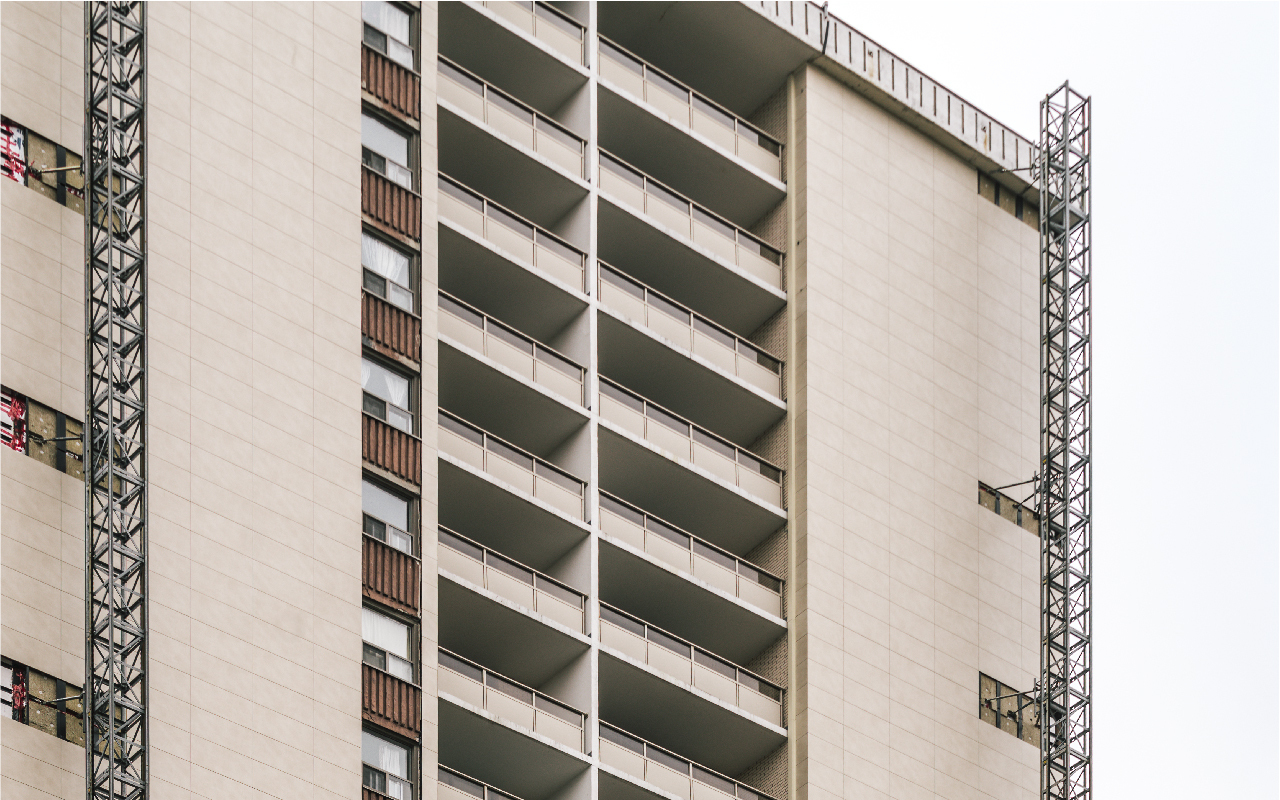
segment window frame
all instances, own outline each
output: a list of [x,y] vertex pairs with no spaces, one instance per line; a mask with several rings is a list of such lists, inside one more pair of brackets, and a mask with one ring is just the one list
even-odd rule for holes
[[408,15],[409,42],[399,42],[408,47],[410,52],[411,64],[406,65],[390,53],[390,46],[385,50],[379,50],[368,43],[363,30],[369,29],[381,34],[389,40],[400,41],[387,32],[373,25],[364,19],[363,8],[364,2],[361,3],[362,9],[362,43],[408,70],[417,73],[421,71],[420,37],[418,21],[418,9],[388,0],[383,0],[388,5]]
[[[362,475],[362,534],[415,558],[420,558],[420,520],[418,504],[419,497],[415,495],[406,496],[403,490],[386,482],[365,471]],[[380,538],[369,531],[367,520],[372,520],[388,527],[395,528],[392,524],[363,510],[363,485],[366,483],[407,503],[407,528],[402,531],[410,538],[410,550],[404,550],[393,545],[389,540]]]
[[385,167],[381,171],[370,163],[365,154],[370,153],[386,162],[396,163],[384,155],[368,147],[363,141],[363,121],[361,142],[362,150],[362,165],[399,186],[417,194],[421,194],[420,145],[420,135],[418,131],[406,125],[392,115],[386,114],[376,107],[362,103],[361,113],[362,119],[366,117],[380,124],[394,133],[405,138],[408,164],[397,165],[407,170],[410,176],[410,185],[406,186],[391,176]]
[[[418,388],[420,376],[415,373],[406,373],[391,361],[365,349],[362,353],[362,366],[365,361],[408,381],[407,398],[408,408],[394,406],[392,402],[371,393],[365,388],[362,378],[362,412],[396,429],[416,437],[420,435],[421,424],[421,416],[419,407]],[[390,420],[384,408],[382,417],[369,410],[369,399],[388,406],[392,406],[408,413],[410,418],[409,430],[404,430]]]
[[403,779],[398,776],[390,776],[409,784],[409,800],[420,797],[419,790],[421,780],[418,748],[417,743],[372,725],[366,724],[362,727],[362,786],[389,797],[384,789],[378,789],[370,786],[364,782],[364,768],[369,768],[382,774],[384,778],[391,775],[379,766],[364,761],[363,745],[364,736],[368,735],[392,745],[403,748],[406,752],[406,773],[408,777]]
[[[416,686],[420,685],[422,669],[420,663],[420,642],[421,638],[417,620],[370,601],[366,598],[362,604],[362,663],[380,670],[396,678]],[[377,614],[406,627],[406,651],[409,658],[404,658],[363,637],[363,617],[365,610]],[[388,668],[385,659],[394,657],[406,662],[413,676],[407,679]],[[365,648],[373,648],[383,652],[384,662],[383,667],[364,659]]]
[[366,283],[366,276],[370,276],[387,284],[394,283],[364,265],[362,256],[362,289],[400,309],[416,316],[421,316],[420,267],[418,254],[402,247],[389,238],[371,227],[366,226],[362,228],[362,240],[366,236],[378,243],[408,258],[408,286],[404,287],[412,296],[412,308],[406,309],[391,299],[389,291],[383,294],[371,291]]

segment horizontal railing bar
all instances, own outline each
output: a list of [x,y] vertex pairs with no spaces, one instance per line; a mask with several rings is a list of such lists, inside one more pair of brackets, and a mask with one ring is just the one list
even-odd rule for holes
[[573,481],[583,488],[585,494],[586,482],[549,462],[505,440],[498,437],[452,413],[438,407],[438,414],[446,417],[460,424],[489,439],[493,439],[504,446],[516,451],[537,463]]
[[[584,251],[557,235],[549,231],[519,214],[493,201],[443,172],[438,172],[439,179],[447,182],[459,190],[483,202],[488,206],[492,206],[530,226],[539,234],[552,239],[578,254],[585,260],[586,256]],[[763,242],[764,246],[770,246]]]
[[700,652],[714,659],[731,665],[739,671],[759,681],[772,687],[780,692],[785,692],[784,688],[765,678],[721,656],[715,654],[665,630],[649,623],[604,601],[600,601],[601,609],[607,609],[627,618],[643,626],[647,629],[652,629],[661,634],[688,646],[694,651]]
[[586,140],[572,131],[567,127],[510,94],[497,87],[443,55],[437,55],[438,62],[443,63],[456,70],[463,73],[468,77],[484,85],[486,91],[496,93],[539,118],[549,123],[567,135],[575,139],[585,148]]
[[[574,707],[555,698],[497,672],[459,655],[443,647],[437,647],[438,651],[452,658],[467,664],[487,675],[491,674],[506,682],[529,692],[534,696],[543,698],[553,704],[579,715],[585,728],[587,714]],[[487,683],[484,683],[485,688],[490,688]]]
[[580,370],[585,377],[586,369],[570,358],[559,351],[529,336],[502,322],[473,306],[442,290],[438,290],[438,295],[483,317],[487,323],[491,323],[496,326],[529,343],[534,347],[535,356],[539,349],[546,350],[564,361]]
[[708,104],[713,106],[727,115],[733,117],[735,121],[749,128],[752,132],[760,135],[779,147],[783,148],[783,143],[755,125],[721,104],[653,65],[648,61],[610,39],[601,34],[600,41],[613,48],[642,63],[646,69],[657,73],[667,80],[679,86]]
[[785,362],[771,355],[755,344],[664,294],[656,290],[601,259],[597,258],[597,263],[600,268],[623,278],[642,287],[648,292],[658,296],[666,302],[681,309],[711,327],[733,338],[738,342],[746,346],[754,352],[765,357],[778,366],[780,370]]
[[[745,789],[763,800],[777,800],[771,796],[719,772],[680,755],[666,748],[657,745],[618,726],[599,720],[599,726],[608,728],[622,735],[635,740],[650,748],[660,751],[674,759],[698,768]],[[646,754],[645,758],[651,761]]]
[[[470,776],[458,770],[438,764],[438,771],[446,772],[470,782],[480,785],[486,792],[486,798],[491,793],[510,800],[523,800],[517,796],[499,789],[491,785]],[[441,782],[438,777],[437,782]]]
[[556,579],[492,549],[480,544],[474,540],[462,535],[444,525],[437,525],[438,530],[456,538],[460,539],[482,550],[487,554],[491,554],[500,559],[510,563],[535,575],[538,579],[547,581],[581,598],[585,604],[587,595]]
[[600,495],[616,503],[627,507],[649,519],[655,520],[664,526],[672,529],[686,536],[702,545],[738,562],[745,565],[752,570],[777,581],[781,584],[786,584],[783,579],[724,549],[652,514],[604,490],[600,490]]
[[781,468],[724,438],[683,417],[631,390],[627,389],[616,382],[601,375],[599,379],[602,385],[607,385],[646,404],[646,407],[651,406],[697,430],[707,436],[761,464],[779,472],[779,479],[775,482],[782,484],[781,476],[786,472]]

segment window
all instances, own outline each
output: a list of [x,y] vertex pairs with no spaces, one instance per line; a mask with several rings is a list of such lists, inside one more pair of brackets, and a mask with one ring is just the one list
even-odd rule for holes
[[410,44],[410,14],[390,3],[379,0],[366,0],[362,5],[362,16],[364,23],[364,43],[371,48],[385,55],[410,70],[414,69],[414,52]]
[[363,785],[396,800],[413,800],[412,784],[409,780],[409,749],[364,730],[362,737]]
[[415,311],[415,296],[410,284],[410,256],[366,232],[362,236],[361,258],[364,269],[364,287],[366,291],[378,296],[411,313]]
[[361,379],[364,392],[363,410],[370,415],[382,420],[402,431],[413,434],[413,418],[410,402],[410,379],[365,358],[361,366]]
[[366,114],[362,116],[362,157],[364,165],[406,188],[413,190],[413,174],[409,167],[409,138],[380,121]]
[[413,554],[413,538],[409,531],[409,502],[365,479],[362,483],[362,508],[364,516],[364,532],[372,537],[406,553]]
[[409,653],[411,627],[387,615],[366,607],[362,614],[363,661],[406,681],[413,682],[414,672]]

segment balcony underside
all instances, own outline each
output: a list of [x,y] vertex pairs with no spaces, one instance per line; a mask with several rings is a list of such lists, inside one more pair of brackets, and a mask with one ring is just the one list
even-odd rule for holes
[[439,582],[440,621],[439,626],[440,646],[531,687],[539,687],[589,649],[588,644],[467,586],[444,577]]
[[617,545],[603,538],[600,549],[600,599],[739,664],[747,663],[787,631],[778,619],[730,600],[706,587]]
[[534,223],[554,232],[561,219],[589,194],[587,187],[567,178],[563,174],[496,136],[489,128],[476,124],[441,106],[438,123],[440,170],[499,204],[515,211]]
[[[458,349],[441,339],[439,348],[440,370],[440,405],[495,435],[545,459],[569,437],[587,422],[586,417],[562,402],[481,360],[467,351]],[[513,414],[511,409],[518,409],[519,413]]]
[[590,766],[586,761],[442,697],[438,700],[440,732],[439,741],[439,762],[470,776],[513,793],[524,800],[545,800]]
[[602,651],[600,661],[600,715],[603,720],[727,775],[736,775],[784,743],[785,733],[689,691],[607,651]]
[[738,555],[745,554],[786,523],[786,513],[754,501],[638,442],[602,423],[600,427],[599,456],[600,488]]
[[443,222],[439,225],[440,269],[441,288],[460,299],[513,326],[539,341],[551,342],[587,308],[586,300],[565,291],[540,273],[512,261],[490,246]]
[[775,179],[770,179],[690,133],[689,129],[667,121],[628,97],[614,91],[602,83],[600,93],[599,132],[600,146],[692,199],[743,227],[749,227],[785,198],[785,186]]
[[725,376],[665,343],[647,331],[635,327],[606,311],[599,314],[599,367],[601,374],[616,381],[693,422],[744,447],[750,445],[786,414],[786,405]]
[[742,336],[748,336],[786,304],[785,296],[782,292],[752,280],[717,261],[687,240],[677,238],[632,212],[602,197],[599,207],[599,258]]
[[586,75],[573,68],[556,56],[497,21],[486,12],[465,3],[443,3],[439,8],[439,52],[524,102],[553,118],[562,105],[588,80]]
[[576,544],[589,535],[586,529],[527,497],[442,457],[439,461],[439,523],[536,570],[547,571]]

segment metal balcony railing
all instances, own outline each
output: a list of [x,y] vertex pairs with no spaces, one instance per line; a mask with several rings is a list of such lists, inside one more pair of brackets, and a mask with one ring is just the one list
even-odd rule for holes
[[585,291],[585,254],[565,241],[441,174],[439,178],[440,200],[439,216],[449,220],[500,248],[517,256],[581,291]]
[[476,707],[542,735],[579,752],[586,752],[585,729],[585,714],[542,693],[510,680],[441,648],[438,657],[440,669],[437,679],[438,689]]
[[605,420],[621,427],[625,430],[706,470],[735,486],[776,506],[782,506],[782,487],[783,471],[752,454],[602,377],[600,381],[600,413]]
[[545,461],[493,436],[448,412],[439,410],[439,450],[519,489],[578,519],[585,519],[585,483]]
[[443,80],[438,85],[439,96],[511,139],[546,158],[577,177],[586,178],[585,141],[558,123],[443,57],[438,58],[438,71]]
[[602,763],[686,800],[724,800],[731,797],[740,800],[774,800],[770,796],[750,788],[719,773],[714,772],[609,724],[601,722],[599,755]]
[[439,292],[439,332],[481,353],[525,378],[581,405],[585,405],[585,369],[546,346],[445,293]]
[[496,15],[531,35],[574,63],[580,65],[585,64],[585,30],[582,25],[545,2],[480,2]]
[[602,303],[682,347],[711,362],[725,371],[780,399],[782,392],[783,364],[751,343],[599,260],[599,296]]
[[600,527],[603,532],[624,542],[674,568],[688,573],[712,586],[776,616],[782,616],[782,597],[783,581],[728,552],[659,519],[601,490],[600,495]]
[[437,796],[443,800],[521,800],[516,796],[469,777],[460,772],[439,765],[438,770],[438,780],[439,788]]
[[602,77],[636,97],[659,109],[674,122],[699,134],[773,178],[782,180],[782,145],[763,131],[614,43],[601,37],[599,66]]
[[440,567],[493,592],[502,597],[552,619],[578,632],[586,633],[585,616],[586,596],[563,583],[497,553],[440,525],[438,530]]
[[690,239],[729,263],[736,265],[769,285],[779,289],[783,287],[783,254],[754,236],[630,166],[601,150],[599,184],[602,190]]
[[663,674],[696,688],[724,702],[779,726],[783,725],[782,712],[782,688],[760,677],[624,612],[601,602],[600,607],[600,644],[613,648]]

